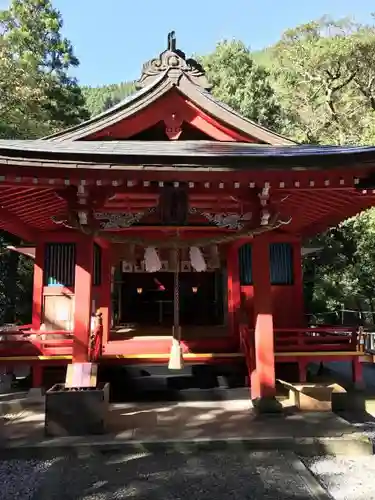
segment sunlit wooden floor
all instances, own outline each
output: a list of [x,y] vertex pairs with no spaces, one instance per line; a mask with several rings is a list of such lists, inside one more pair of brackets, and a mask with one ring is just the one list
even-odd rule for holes
[[[128,325],[121,325],[111,330],[110,335],[110,341],[120,340],[124,340],[137,337],[144,338],[170,338],[172,335],[172,327],[153,325],[148,326],[142,325],[130,324]],[[192,340],[206,338],[223,338],[229,336],[229,330],[227,326],[221,325],[204,325],[200,326],[181,326],[181,335],[183,340]]]

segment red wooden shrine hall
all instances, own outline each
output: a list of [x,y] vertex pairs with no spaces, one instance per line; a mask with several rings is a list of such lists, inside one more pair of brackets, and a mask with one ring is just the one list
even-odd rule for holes
[[181,336],[178,340],[185,363],[246,363],[253,399],[275,396],[275,363],[295,362],[299,365],[300,381],[304,381],[308,362],[339,359],[352,361],[355,380],[360,379],[360,340],[355,328],[307,328],[304,311],[302,261],[304,240],[375,204],[375,147],[301,146],[239,115],[212,95],[203,67],[176,49],[173,40],[165,51],[144,66],[136,93],[110,109],[84,123],[41,140],[0,140],[0,228],[19,236],[25,245],[19,250],[35,259],[32,324],[3,336],[0,345],[0,363],[9,367],[25,362],[33,366],[34,386],[40,384],[42,366],[92,360],[99,363],[169,363],[176,308],[174,277],[178,274],[178,311]]

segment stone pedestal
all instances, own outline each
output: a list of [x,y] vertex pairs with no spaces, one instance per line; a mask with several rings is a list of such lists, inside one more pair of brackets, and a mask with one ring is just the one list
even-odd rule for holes
[[282,406],[280,402],[274,397],[263,397],[261,398],[252,399],[253,407],[257,414],[278,414],[282,412]]
[[31,404],[43,404],[45,401],[45,394],[43,388],[30,388],[27,395],[27,402]]
[[105,434],[107,425],[107,419],[109,411],[109,384],[98,385],[97,387],[77,388],[68,388],[63,384],[56,384],[51,389],[46,392],[45,417],[45,433],[49,436],[70,436],[100,434]]
[[12,378],[13,378],[11,374],[3,373],[1,374],[0,375],[0,394],[7,394],[11,392],[12,388]]

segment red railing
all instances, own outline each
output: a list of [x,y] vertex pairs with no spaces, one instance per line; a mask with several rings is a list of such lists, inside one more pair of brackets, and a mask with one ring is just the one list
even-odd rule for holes
[[59,330],[49,331],[36,330],[29,329],[30,325],[25,325],[12,329],[4,329],[0,331],[0,356],[4,357],[25,356],[43,356],[68,355],[72,355],[73,337],[73,333],[68,331]]
[[[333,327],[326,327],[305,328],[276,328],[274,331],[275,353],[290,352],[315,352],[322,351],[326,352],[335,351],[354,352],[362,350],[361,341],[361,331],[357,328]],[[254,342],[254,330],[243,324],[240,327],[240,332],[241,346],[245,356],[252,357],[255,349]],[[251,358],[246,362],[251,363]]]
[[299,352],[330,351],[355,351],[359,350],[359,332],[358,328],[333,327],[326,327],[305,328],[274,329],[275,339],[275,352]]

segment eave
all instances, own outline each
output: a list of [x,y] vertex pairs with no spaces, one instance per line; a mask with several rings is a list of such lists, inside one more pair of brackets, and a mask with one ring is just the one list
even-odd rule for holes
[[375,166],[375,147],[365,146],[313,146],[301,145],[277,147],[256,145],[247,143],[204,141],[75,141],[51,142],[40,140],[16,140],[12,141],[0,140],[0,173],[7,165],[15,167],[31,166],[41,169],[51,167],[69,170],[73,169],[112,170],[163,170],[184,171],[197,170],[216,171],[283,170],[319,170],[343,168],[359,168]]
[[61,194],[70,186],[83,186],[89,190],[111,193],[114,189],[128,200],[115,209],[133,212],[142,210],[151,191],[156,196],[165,182],[184,183],[192,200],[202,195],[213,201],[207,209],[227,211],[223,204],[223,197],[228,196],[249,204],[256,191],[270,188],[271,196],[280,206],[283,220],[293,219],[283,228],[284,232],[303,237],[312,236],[375,204],[375,192],[358,189],[360,182],[371,176],[375,169],[375,147],[301,146],[275,147],[236,143],[222,143],[207,141],[146,142],[132,141],[106,142],[90,142],[4,141],[0,142],[0,203],[5,211],[0,226],[27,241],[36,241],[39,231],[60,231],[61,227],[51,220],[52,216],[59,218],[66,216],[67,206]]

